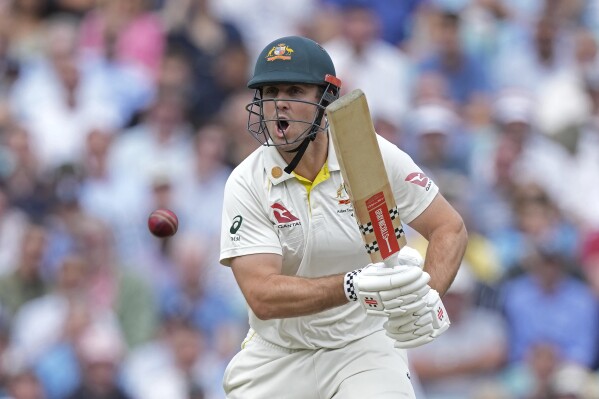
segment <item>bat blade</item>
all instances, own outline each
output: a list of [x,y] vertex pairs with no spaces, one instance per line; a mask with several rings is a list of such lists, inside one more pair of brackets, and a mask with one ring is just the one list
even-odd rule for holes
[[354,215],[358,224],[367,251],[373,262],[385,261],[389,265],[393,265],[393,260],[401,248],[406,245],[406,240],[379,146],[365,95],[360,89],[356,89],[333,102],[327,108],[326,112],[330,131],[345,185],[354,209]]

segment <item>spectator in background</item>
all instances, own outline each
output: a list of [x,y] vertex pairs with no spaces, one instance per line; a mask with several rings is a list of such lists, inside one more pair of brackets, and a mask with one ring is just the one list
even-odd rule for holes
[[[134,399],[205,399],[218,398],[214,392],[219,393],[223,390],[219,387],[217,392],[212,385],[210,395],[206,395],[209,388],[203,372],[217,367],[220,371],[221,366],[214,363],[211,357],[207,353],[209,347],[204,345],[202,334],[187,320],[177,317],[173,319],[169,318],[163,320],[157,339],[131,351],[123,366],[124,373],[123,378],[127,390]],[[147,383],[152,380],[152,384]]]
[[47,399],[37,377],[31,369],[25,368],[23,369],[16,369],[12,371],[7,384],[8,388],[7,391],[10,399]]
[[363,90],[368,99],[371,112],[379,116],[383,116],[397,125],[401,124],[402,118],[408,107],[412,62],[400,49],[391,45],[380,38],[380,22],[370,2],[358,1],[350,1],[340,9],[341,17],[341,30],[340,34],[323,44],[335,64],[337,75],[343,77],[342,93],[346,93],[356,88]]
[[[95,203],[96,210],[101,211],[110,218],[109,224],[117,228],[116,232],[119,238],[119,252],[134,258],[144,257],[144,246],[151,247],[155,245],[150,240],[145,223],[150,212],[156,207],[154,190],[159,182],[175,182],[179,180],[193,168],[193,129],[191,124],[185,117],[187,111],[184,94],[179,91],[164,90],[159,92],[148,110],[141,118],[140,123],[124,131],[113,139],[107,157],[108,176],[111,183],[104,187],[107,195],[119,200],[119,206],[111,209],[111,203]],[[144,221],[144,225],[140,225],[139,221]]]
[[[192,323],[193,327],[201,332],[210,347],[214,347],[217,338],[219,326],[228,323],[245,318],[239,317],[246,311],[240,291],[235,289],[234,281],[230,281],[227,291],[231,294],[226,298],[222,295],[222,288],[216,289],[212,287],[224,287],[223,282],[215,284],[218,279],[215,275],[216,271],[208,272],[209,268],[217,261],[208,250],[214,244],[197,234],[183,233],[173,238],[173,243],[169,249],[172,261],[171,278],[163,282],[160,291],[160,308],[163,318],[187,320]],[[237,291],[237,297],[233,295]]]
[[552,6],[550,2],[543,2],[540,10],[535,16],[516,37],[517,40],[505,41],[496,51],[490,73],[496,91],[515,86],[533,93],[543,87],[546,82],[561,74],[572,72],[572,47],[558,18],[552,14]]
[[448,105],[441,103],[427,103],[416,106],[410,114],[412,118],[412,127],[411,132],[413,136],[414,146],[411,152],[413,157],[432,178],[436,179],[445,173],[454,173],[466,177],[469,173],[469,166],[467,162],[469,155],[469,145],[468,138],[463,133],[460,118],[456,112]]
[[40,225],[29,225],[26,229],[23,235],[19,246],[20,250],[14,269],[10,274],[0,278],[0,303],[12,316],[16,313],[22,305],[31,300],[43,296],[46,292],[48,288],[47,283],[42,275],[43,269],[42,265],[44,258],[47,241],[46,240],[46,229]]
[[37,57],[43,53],[47,44],[45,34],[45,27],[50,8],[48,0],[16,0],[7,2],[3,6],[8,8],[4,12],[8,12],[8,17],[3,23],[3,28],[9,33],[9,55],[20,62],[27,62]]
[[[372,8],[380,22],[380,38],[394,46],[401,48],[410,37],[414,14],[420,5],[426,2],[422,0],[375,0],[365,1],[360,1],[365,4],[370,3]],[[344,9],[348,4],[356,3],[358,0],[323,0],[323,4],[331,4]]]
[[119,368],[120,362],[125,352],[125,345],[118,333],[105,326],[89,326],[81,336],[76,344],[78,354],[81,363],[82,375],[81,383],[67,399],[130,399],[119,385]]
[[156,312],[154,295],[146,281],[135,271],[123,265],[115,250],[114,236],[109,228],[98,220],[90,220],[91,224],[85,226],[79,238],[84,256],[89,266],[89,271],[86,278],[87,294],[96,309],[104,309],[115,313],[122,331],[127,347],[133,347],[146,341],[153,336],[156,323]]
[[34,149],[30,132],[23,126],[12,122],[4,132],[2,152],[6,155],[5,168],[3,172],[4,190],[9,202],[17,213],[21,213],[36,222],[41,222],[50,210],[52,205],[52,188],[47,175],[48,171],[43,171],[38,155]]
[[7,188],[0,184],[0,276],[4,276],[13,272],[19,261],[22,239],[29,226],[30,219],[25,212],[18,208],[11,205],[11,198],[8,197]]
[[523,274],[507,280],[501,287],[502,306],[509,326],[509,364],[513,365],[524,361],[538,343],[544,343],[553,347],[560,361],[573,362],[589,368],[593,365],[597,351],[599,331],[599,320],[596,316],[599,311],[598,301],[587,284],[571,274],[576,265],[564,252],[550,242],[532,244],[529,254],[522,262]]
[[554,201],[563,198],[563,182],[568,180],[567,174],[568,156],[563,148],[538,131],[534,116],[537,103],[532,93],[515,88],[499,92],[493,106],[493,132],[476,141],[471,153],[470,163],[471,176],[477,188],[476,199],[477,214],[481,217],[476,221],[481,231],[491,236],[499,230],[504,228],[511,222],[510,211],[511,196],[516,186],[534,181],[543,188]]
[[152,80],[157,77],[165,47],[164,29],[160,18],[149,8],[150,0],[106,0],[84,15],[81,25],[80,46],[86,52],[91,52],[136,67]]
[[573,223],[566,218],[543,188],[534,181],[529,181],[514,186],[512,192],[513,224],[497,232],[490,237],[496,247],[500,257],[504,274],[510,274],[522,266],[524,260],[528,255],[530,242],[536,245],[547,245],[552,247],[567,259],[576,259],[580,234]]
[[[219,239],[224,186],[232,169],[225,161],[230,140],[224,126],[219,123],[210,123],[198,129],[194,138],[193,149],[193,164],[187,172],[176,184],[173,201],[180,212],[179,217],[186,222],[181,227],[201,234],[209,240],[213,240],[216,244]],[[198,204],[203,204],[199,208]]]
[[40,166],[44,172],[66,163],[75,163],[79,161],[83,150],[87,131],[93,127],[116,127],[122,121],[120,112],[114,101],[109,82],[92,69],[86,67],[78,57],[76,41],[78,34],[76,21],[57,17],[47,23],[45,55],[29,64],[14,84],[11,101],[16,120],[27,128],[31,135],[31,142],[34,153],[39,157]]
[[219,111],[226,99],[232,92],[245,87],[249,65],[249,57],[241,33],[237,26],[216,16],[209,7],[209,0],[192,0],[184,17],[172,27],[168,37],[169,51],[185,55],[189,61],[191,68],[189,79],[186,83],[190,94],[189,102],[190,112],[189,117],[196,127],[206,123],[213,115]]
[[[273,37],[280,37],[297,34],[309,23],[314,14],[320,11],[320,0],[299,0],[280,2],[274,2],[259,0],[245,0],[241,2],[237,0],[207,0],[209,7],[217,19],[229,21],[239,29],[248,47],[248,53],[257,55],[263,47],[271,41]],[[250,59],[249,65],[254,65],[255,59]]]
[[250,154],[260,145],[258,140],[247,134],[248,117],[245,107],[252,99],[252,94],[244,90],[240,90],[228,98],[221,110],[218,117],[227,133],[230,143],[227,150],[226,161],[231,168],[237,165]]
[[458,13],[440,8],[430,7],[427,12],[430,12],[429,19],[432,41],[431,52],[424,55],[418,67],[418,74],[434,72],[438,73],[446,79],[451,100],[458,106],[458,113],[462,114],[464,107],[487,100],[490,88],[489,79],[484,69],[484,62],[470,54],[462,41],[460,33],[462,16]]

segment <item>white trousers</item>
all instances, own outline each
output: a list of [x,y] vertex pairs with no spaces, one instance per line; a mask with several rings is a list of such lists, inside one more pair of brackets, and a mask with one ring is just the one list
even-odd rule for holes
[[231,360],[224,374],[223,386],[228,399],[384,399],[415,398],[414,389],[411,385],[406,351],[394,348],[391,340],[381,331],[351,343],[339,349],[291,350],[269,343],[250,330],[242,350]]

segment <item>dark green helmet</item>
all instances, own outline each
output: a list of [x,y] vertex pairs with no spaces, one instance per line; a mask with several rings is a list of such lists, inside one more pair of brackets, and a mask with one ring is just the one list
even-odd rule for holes
[[267,84],[296,83],[314,84],[324,86],[331,84],[340,87],[340,81],[336,78],[334,65],[328,53],[316,42],[307,38],[298,36],[287,36],[276,40],[267,45],[260,54],[256,62],[253,76],[248,83],[248,87],[255,89]]

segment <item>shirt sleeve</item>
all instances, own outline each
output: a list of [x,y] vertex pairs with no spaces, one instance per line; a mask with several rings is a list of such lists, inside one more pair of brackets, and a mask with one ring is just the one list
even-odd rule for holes
[[422,213],[431,203],[438,193],[439,189],[432,179],[424,174],[422,170],[412,159],[409,155],[400,149],[394,144],[379,136],[379,143],[390,182],[396,201],[401,220],[405,223],[409,223]]
[[234,257],[258,253],[270,253],[283,255],[279,238],[264,206],[266,200],[264,191],[260,185],[270,183],[266,182],[254,183],[249,179],[234,171],[229,178],[225,187],[221,231],[221,240],[220,263],[226,266],[230,266],[230,260]]

